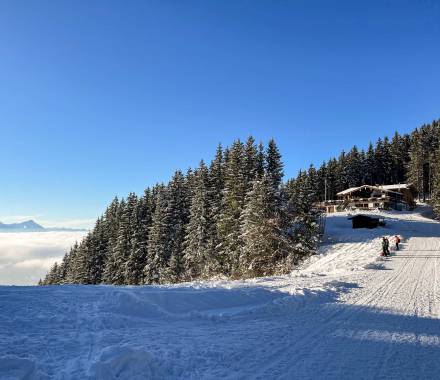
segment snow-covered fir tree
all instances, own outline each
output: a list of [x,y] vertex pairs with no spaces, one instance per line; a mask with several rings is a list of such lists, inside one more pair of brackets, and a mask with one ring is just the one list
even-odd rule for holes
[[218,244],[220,265],[224,274],[228,276],[234,275],[238,267],[241,247],[240,232],[240,216],[244,206],[246,191],[246,175],[244,163],[244,147],[240,140],[236,140],[233,144],[228,154],[224,172],[224,186],[222,202],[222,212],[219,218],[218,225],[218,229],[220,237],[220,243]]
[[255,180],[253,184],[253,189],[247,194],[246,205],[241,216],[241,235],[240,237],[243,242],[243,247],[240,259],[240,274],[242,278],[261,276],[282,272],[287,257],[293,252],[292,247],[293,242],[283,222],[282,215],[277,207],[276,196],[272,180],[269,176],[265,174],[262,179]]
[[144,283],[144,276],[143,272],[148,256],[148,240],[149,230],[152,221],[153,197],[152,191],[150,189],[146,189],[143,197],[139,199],[133,211],[132,222],[131,250],[125,266],[125,283],[132,285],[138,285]]
[[161,279],[160,276],[168,262],[170,249],[169,232],[169,221],[167,212],[168,204],[168,189],[162,185],[157,189],[157,193],[155,199],[155,210],[152,219],[151,225],[149,229],[148,246],[148,259],[145,264],[143,271],[144,277],[144,282],[147,284],[160,283]]
[[[195,185],[195,179],[192,184],[193,189],[189,189],[187,181],[181,171],[176,171],[168,187],[169,199],[166,210],[168,226],[168,240],[167,244],[168,250],[165,260],[168,264],[161,268],[161,277],[163,282],[179,282],[184,276],[183,243],[185,238],[186,228],[189,219],[189,210],[191,195]],[[197,177],[195,173],[194,178]]]
[[208,263],[216,259],[210,256],[212,252],[209,245],[213,222],[211,219],[209,192],[209,176],[208,169],[203,161],[202,161],[195,173],[194,190],[191,202],[189,222],[186,231],[183,254],[184,258],[184,278],[191,280],[207,277],[208,273]]

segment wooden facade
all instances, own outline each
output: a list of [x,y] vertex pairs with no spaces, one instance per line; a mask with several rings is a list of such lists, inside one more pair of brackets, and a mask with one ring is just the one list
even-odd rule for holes
[[347,189],[337,194],[338,200],[334,200],[320,203],[320,208],[325,212],[329,213],[351,209],[358,209],[365,210],[380,209],[409,210],[415,208],[415,199],[417,192],[412,185],[402,184],[388,185],[378,186],[364,185]]

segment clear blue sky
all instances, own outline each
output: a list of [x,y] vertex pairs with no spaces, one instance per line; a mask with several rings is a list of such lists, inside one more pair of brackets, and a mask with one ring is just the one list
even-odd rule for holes
[[369,140],[395,131],[406,132],[423,123],[440,117],[440,7],[436,1],[238,1],[166,1],[31,1],[1,0],[0,8],[0,219],[32,215],[47,221],[95,219],[115,194],[125,195],[130,191],[141,192],[146,186],[168,179],[175,169],[198,165],[199,158],[210,159],[218,142],[228,145],[237,137],[244,138],[251,134],[258,140],[276,139],[284,157],[286,176],[294,176],[299,169],[328,158],[353,145],[366,146]]

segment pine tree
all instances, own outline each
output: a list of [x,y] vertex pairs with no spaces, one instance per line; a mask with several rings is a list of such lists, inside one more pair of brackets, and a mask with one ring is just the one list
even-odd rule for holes
[[319,200],[318,187],[318,174],[314,166],[310,164],[307,174],[308,181],[310,185],[309,189],[310,193],[309,195],[310,197],[310,202],[314,203],[318,201]]
[[147,284],[160,283],[162,279],[160,276],[163,269],[168,263],[170,247],[169,246],[169,229],[170,225],[167,212],[168,202],[168,189],[164,186],[160,186],[157,190],[154,213],[152,219],[151,227],[149,228],[148,247],[148,255],[149,257],[143,271],[144,275],[144,282]]
[[132,242],[133,230],[135,222],[133,218],[138,200],[136,194],[130,193],[127,198],[124,209],[121,214],[117,236],[116,245],[114,246],[113,255],[114,270],[112,279],[112,283],[120,285],[127,283],[126,278],[126,264],[132,248]]
[[276,192],[280,187],[282,181],[283,175],[283,165],[281,159],[281,155],[275,142],[272,138],[268,144],[266,156],[266,170],[268,178],[271,184],[272,188]]
[[328,184],[328,173],[327,166],[326,162],[323,162],[319,168],[316,173],[316,184],[317,200],[321,202],[325,200],[326,200],[326,195],[328,196],[328,194],[326,194]]
[[118,203],[117,218],[117,223],[115,224],[113,233],[109,241],[109,250],[103,276],[105,283],[112,284],[123,284],[125,279],[124,270],[126,250],[128,249],[129,219],[127,209],[127,202],[123,199]]
[[89,244],[87,247],[88,256],[87,254],[88,277],[87,280],[89,284],[98,284],[102,282],[102,274],[107,256],[107,251],[108,237],[104,222],[103,217],[98,218],[94,228],[90,235]]
[[[169,200],[166,211],[167,215],[169,234],[169,250],[168,265],[162,269],[161,277],[164,282],[179,282],[182,278],[184,274],[183,247],[184,240],[189,217],[189,209],[191,198],[187,181],[181,172],[177,171],[169,185]],[[192,193],[194,191],[196,174],[194,174],[193,185]]]
[[375,151],[372,143],[370,141],[366,154],[366,156],[363,167],[363,184],[372,185],[376,184],[376,160]]
[[126,283],[132,285],[138,285],[143,283],[143,271],[148,259],[148,235],[151,224],[152,217],[153,199],[152,191],[150,189],[146,189],[142,198],[137,203],[132,216],[133,225],[131,241],[131,251],[125,267],[125,275]]
[[423,169],[425,158],[424,159],[422,140],[418,130],[416,129],[412,135],[411,147],[409,152],[410,160],[407,171],[408,180],[415,186],[420,194],[422,194],[424,189],[423,176]]
[[221,217],[223,211],[222,207],[223,203],[223,196],[225,177],[225,162],[221,145],[220,144],[217,148],[216,154],[210,165],[209,171],[207,195],[208,199],[208,208],[210,224],[208,226],[209,230],[208,235],[208,255],[210,258],[207,263],[205,268],[206,276],[219,274],[222,273],[221,262],[221,256],[218,254],[220,242],[220,233],[219,229]]
[[374,178],[375,182],[374,185],[379,185],[384,184],[385,180],[385,172],[386,168],[384,166],[384,146],[383,141],[380,137],[376,142],[375,151],[375,166],[374,171],[375,175]]
[[351,150],[346,157],[346,171],[348,187],[356,187],[362,185],[362,159],[357,147],[355,145]]
[[292,267],[299,263],[302,259],[311,255],[316,251],[318,240],[318,231],[319,227],[317,222],[319,215],[319,211],[314,208],[314,197],[312,189],[313,187],[308,175],[304,172],[300,172],[299,176],[291,184],[291,188],[288,194],[288,206],[286,212],[287,218],[290,222],[290,234],[294,243],[294,253],[288,256],[288,265]]
[[437,149],[435,162],[433,166],[433,172],[432,198],[432,202],[433,208],[438,218],[440,215],[440,145]]
[[256,160],[256,170],[257,178],[261,180],[265,172],[266,155],[263,143],[261,141],[258,146],[258,150]]
[[388,137],[385,137],[383,141],[381,160],[382,158],[382,164],[383,178],[381,183],[379,184],[390,184],[393,177],[392,175],[393,161],[391,152],[391,148]]
[[71,247],[70,251],[66,254],[64,258],[65,268],[66,274],[63,280],[64,280],[65,283],[75,283],[74,279],[75,275],[75,271],[76,269],[74,263],[75,265],[75,259],[76,253],[78,250],[78,244],[76,241],[75,244]]
[[253,181],[257,178],[258,174],[259,166],[258,158],[258,153],[254,138],[250,136],[247,141],[244,150],[244,163],[243,161],[245,179],[246,193],[252,190],[253,185]]
[[337,164],[336,185],[336,192],[339,192],[348,188],[349,186],[349,178],[346,153],[342,151],[338,159]]
[[104,268],[102,275],[102,282],[108,284],[112,284],[113,282],[114,273],[116,272],[116,263],[113,251],[117,241],[120,221],[122,213],[124,212],[125,204],[124,200],[119,201],[118,197],[115,197],[106,211],[104,215],[104,227],[108,232],[108,240],[106,254],[106,258]]
[[287,230],[283,229],[283,223],[276,205],[273,201],[276,197],[274,193],[273,184],[273,178],[269,178],[265,174],[262,179],[254,182],[252,191],[248,193],[246,205],[241,217],[241,239],[243,242],[243,249],[241,257],[240,270],[241,277],[252,277],[269,275],[280,272],[281,263],[289,254],[290,250],[290,239],[287,234]]
[[239,228],[240,224],[239,218],[244,206],[246,191],[246,183],[244,167],[244,146],[238,139],[233,144],[228,154],[225,169],[225,181],[222,202],[222,213],[219,218],[218,223],[218,228],[220,240],[218,251],[219,264],[225,275],[232,275],[238,267],[241,245]]
[[[338,172],[338,165],[337,160],[333,158],[333,159],[329,160],[327,164],[326,176],[327,190],[326,199],[328,200],[335,199],[338,191],[338,178],[337,180]],[[321,195],[324,197],[325,195],[326,194]]]
[[53,285],[58,284],[58,264],[59,263],[55,262],[50,269],[46,277],[45,282],[46,285]]
[[202,160],[196,172],[195,187],[190,209],[190,217],[185,238],[183,255],[184,254],[185,277],[189,280],[199,279],[197,278],[207,277],[209,262],[212,260],[209,243],[212,223],[209,200],[209,194],[208,169]]

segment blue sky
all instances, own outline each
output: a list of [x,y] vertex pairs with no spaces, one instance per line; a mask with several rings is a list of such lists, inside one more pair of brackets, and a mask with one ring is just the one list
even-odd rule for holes
[[225,145],[251,134],[258,140],[276,139],[284,157],[286,177],[291,177],[300,169],[320,162],[355,144],[365,147],[369,140],[395,131],[406,132],[421,124],[440,117],[440,7],[435,1],[226,1],[29,1],[1,0],[0,8],[0,221],[11,221],[31,216],[48,224],[86,225],[100,214],[114,195],[125,195],[130,191],[141,192],[145,187],[168,179],[176,168],[195,166],[201,158],[210,160],[219,141]]

